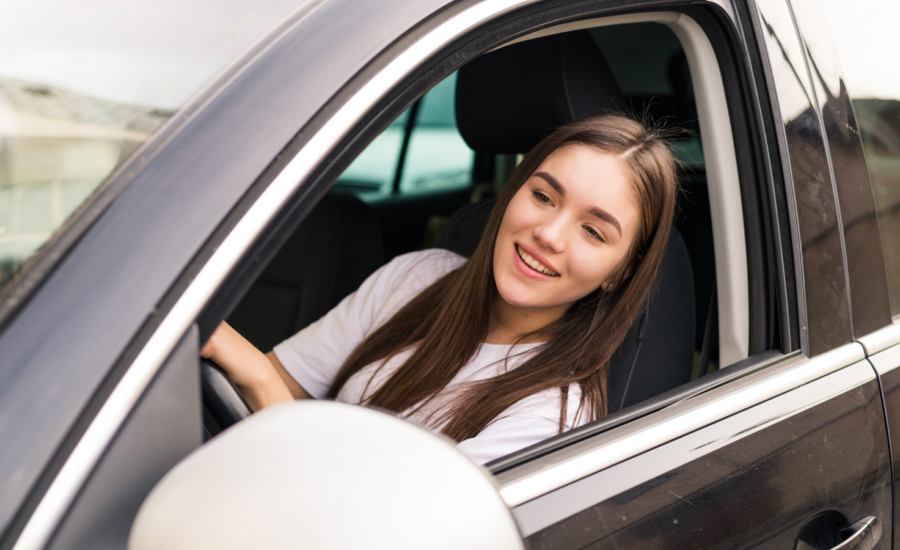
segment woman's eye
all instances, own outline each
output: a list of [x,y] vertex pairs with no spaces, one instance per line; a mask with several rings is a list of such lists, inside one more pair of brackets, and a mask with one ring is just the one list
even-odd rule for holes
[[551,199],[545,194],[539,191],[534,191],[532,192],[535,198],[540,202],[546,204],[551,205],[552,203]]
[[601,242],[606,242],[603,238],[596,230],[589,226],[585,226],[586,231],[591,237],[592,238],[596,239]]

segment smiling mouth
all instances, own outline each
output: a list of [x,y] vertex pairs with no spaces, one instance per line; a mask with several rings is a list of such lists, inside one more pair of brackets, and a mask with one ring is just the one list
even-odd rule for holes
[[516,250],[518,255],[527,266],[539,273],[553,277],[559,277],[559,274],[551,270],[538,261],[516,244]]

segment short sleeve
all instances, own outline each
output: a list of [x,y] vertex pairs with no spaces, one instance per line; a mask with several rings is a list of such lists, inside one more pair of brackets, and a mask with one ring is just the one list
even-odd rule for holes
[[[560,398],[560,390],[548,390],[521,400],[500,416],[475,437],[460,442],[457,447],[477,463],[483,464],[535,444],[559,434]],[[576,421],[575,417],[580,401],[580,389],[570,387],[565,430],[575,427]]]
[[323,317],[275,347],[274,353],[290,375],[314,398],[323,398],[345,360],[365,337],[387,320],[411,299],[442,276],[465,262],[464,258],[448,251],[435,249],[407,254],[397,257],[367,278],[357,291],[349,295]]

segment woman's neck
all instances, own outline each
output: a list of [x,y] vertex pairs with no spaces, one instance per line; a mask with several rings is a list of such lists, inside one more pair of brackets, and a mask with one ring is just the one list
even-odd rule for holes
[[497,294],[494,300],[486,343],[511,345],[518,342],[524,334],[534,333],[519,343],[533,343],[546,341],[548,335],[540,333],[542,329],[562,317],[568,306],[558,306],[550,308],[530,307],[521,307],[510,304]]

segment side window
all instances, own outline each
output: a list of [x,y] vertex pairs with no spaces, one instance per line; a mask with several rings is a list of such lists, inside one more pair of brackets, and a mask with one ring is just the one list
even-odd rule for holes
[[[733,297],[748,296],[739,174],[722,168],[735,165],[731,126],[707,121],[729,117],[695,101],[692,83],[709,84],[709,73],[691,73],[682,42],[672,29],[659,23],[636,23],[579,30],[523,40],[471,60],[457,75],[451,74],[405,111],[352,160],[336,180],[333,192],[325,196],[288,238],[228,318],[228,323],[255,345],[266,352],[323,317],[366,280],[369,275],[398,255],[429,248],[443,248],[467,257],[475,250],[494,204],[488,198],[507,178],[516,153],[525,153],[536,141],[515,142],[508,132],[491,133],[491,129],[524,121],[522,132],[546,123],[539,104],[510,101],[521,91],[516,77],[538,74],[545,87],[530,96],[550,104],[561,96],[559,79],[578,101],[601,96],[626,112],[685,131],[672,145],[683,167],[677,229],[669,239],[670,251],[654,294],[610,366],[609,413],[617,412],[687,383],[721,367],[727,367],[748,358],[748,346],[734,335],[746,337],[750,308]],[[458,132],[456,118],[477,117],[481,125],[462,125],[467,139],[478,147],[477,158]],[[715,59],[711,45],[701,55]],[[591,112],[596,102],[573,112]],[[563,53],[565,64],[571,71],[558,70]],[[334,323],[351,322],[339,316],[330,317]],[[669,322],[677,310],[678,323]],[[495,93],[482,97],[485,88]]]
[[378,136],[369,145],[352,163],[344,172],[336,183],[337,187],[357,194],[363,197],[370,197],[390,194],[393,187],[408,118],[410,114],[409,108],[396,119]]
[[407,193],[432,189],[449,189],[469,186],[475,154],[465,143],[456,126],[455,111],[455,94],[456,72],[429,91],[419,102],[417,117],[411,134],[400,184],[400,193]]
[[474,153],[465,143],[456,126],[454,105],[456,77],[456,72],[439,83],[399,117],[360,154],[338,179],[335,187],[353,192],[365,201],[394,194],[411,194],[426,191],[459,189],[471,186]]
[[874,197],[886,263],[892,315],[900,315],[900,241],[895,236],[900,234],[900,78],[894,70],[886,69],[900,65],[900,51],[896,46],[896,29],[900,22],[900,5],[893,3],[874,4],[868,3],[848,3],[837,0],[822,0],[822,4],[832,32],[858,122]]

